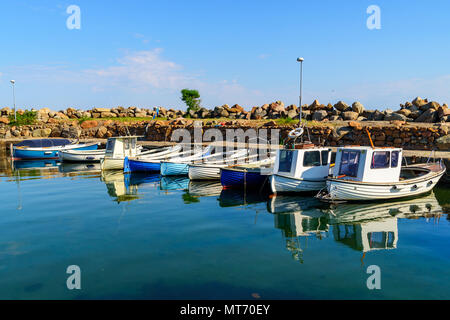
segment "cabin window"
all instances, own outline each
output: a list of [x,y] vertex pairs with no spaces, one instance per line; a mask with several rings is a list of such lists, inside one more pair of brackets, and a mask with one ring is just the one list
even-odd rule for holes
[[326,150],[322,151],[321,150],[321,154],[322,166],[324,166],[328,165],[328,160],[329,152],[328,150],[324,151]]
[[131,148],[134,150],[136,147],[136,139],[131,139]]
[[340,168],[339,171],[339,175],[344,175],[350,177],[357,177],[359,163],[360,155],[360,151],[342,151],[341,162]]
[[399,151],[393,151],[391,154],[391,167],[394,168],[398,166],[399,158]]
[[320,166],[320,152],[318,151],[308,151],[304,153],[304,157],[303,166],[305,167]]
[[388,151],[375,151],[373,154],[372,160],[371,169],[376,169],[389,168],[390,162],[390,152]]
[[336,152],[332,152],[331,157],[330,163],[335,163],[336,159]]
[[293,156],[294,153],[292,151],[284,150],[280,150],[279,167],[278,171],[281,172],[289,172],[291,171]]
[[125,139],[124,142],[124,146],[125,150],[128,150],[130,147],[130,141],[129,139]]
[[114,139],[109,139],[107,140],[106,151],[108,153],[113,153],[114,149],[115,141]]

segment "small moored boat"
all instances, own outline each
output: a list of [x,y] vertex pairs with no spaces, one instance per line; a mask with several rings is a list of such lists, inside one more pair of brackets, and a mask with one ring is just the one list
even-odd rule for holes
[[124,159],[127,157],[144,156],[142,155],[152,154],[156,150],[143,151],[142,146],[137,144],[137,139],[141,136],[124,136],[120,137],[112,137],[108,138],[107,142],[105,155],[103,159],[101,159],[101,170],[124,170]]
[[[262,190],[268,185],[269,178],[272,173],[273,168],[269,167],[261,166],[261,164],[253,165],[252,164],[243,166],[220,168],[220,178],[223,188],[232,188],[248,190],[250,188],[257,188],[257,190]],[[273,160],[273,159],[267,161]]]
[[326,186],[326,180],[329,174],[331,158],[332,153],[331,149],[323,147],[317,147],[312,144],[300,144],[295,146],[295,149],[279,149],[277,153],[274,169],[274,173],[271,177],[270,182],[270,186],[273,193],[309,192],[314,191],[318,191],[322,189]]
[[63,162],[65,161],[70,162],[100,162],[102,158],[104,158],[105,154],[105,150],[67,150],[63,151],[59,151],[59,160]]
[[340,201],[357,201],[380,200],[400,198],[420,195],[431,191],[447,170],[442,162],[409,165],[402,167],[402,148],[341,147],[337,149],[336,162],[332,176],[327,179],[327,188],[315,196],[322,200],[333,202]]
[[29,139],[18,143],[12,146],[12,155],[15,160],[40,159],[58,159],[60,151],[71,150],[97,150],[99,144],[93,143],[79,144],[73,141],[66,139]]

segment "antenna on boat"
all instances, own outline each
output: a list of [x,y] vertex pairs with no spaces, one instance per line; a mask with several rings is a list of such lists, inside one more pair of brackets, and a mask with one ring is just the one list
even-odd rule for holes
[[371,146],[373,149],[375,148],[373,142],[371,138],[370,132],[368,130],[366,126],[365,130],[368,136]]
[[300,62],[300,87],[299,104],[299,124],[301,127],[302,121],[302,67],[304,59],[303,57],[298,57],[297,60],[297,62]]

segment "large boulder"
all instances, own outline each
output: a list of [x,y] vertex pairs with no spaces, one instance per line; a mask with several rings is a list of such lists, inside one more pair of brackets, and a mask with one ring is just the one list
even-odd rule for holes
[[410,109],[404,108],[399,110],[395,113],[403,115],[406,117],[407,117],[413,112]]
[[278,102],[271,103],[269,107],[272,112],[285,112],[284,103],[280,101],[276,101]]
[[387,121],[395,121],[397,120],[402,121],[406,121],[407,117],[405,115],[398,113],[389,113],[385,115],[384,120]]
[[82,122],[80,126],[81,126],[82,129],[89,129],[94,128],[98,126],[98,122],[95,120],[89,120]]
[[436,140],[436,146],[441,150],[446,151],[450,150],[450,135],[446,135],[441,137],[437,139]]
[[327,117],[327,111],[325,110],[318,110],[313,113],[312,118],[313,121],[321,121]]
[[98,113],[106,112],[110,112],[112,111],[108,108],[95,108],[94,107],[93,112]]
[[357,101],[352,104],[352,111],[358,113],[358,114],[362,114],[364,111],[364,107],[361,103]]
[[427,101],[419,97],[416,97],[412,102],[413,105],[419,108],[424,105],[427,104]]
[[290,109],[292,110],[289,110],[287,116],[292,119],[297,117],[298,116],[298,112],[294,109]]
[[341,116],[342,116],[344,120],[357,120],[357,119],[359,115],[357,112],[350,111],[346,111],[341,114]]
[[350,107],[345,103],[341,101],[338,101],[334,106],[335,109],[340,111],[341,112],[349,111]]
[[440,104],[434,101],[432,101],[426,104],[421,106],[420,109],[420,110],[425,111],[429,109],[432,109],[437,110],[441,107]]
[[0,117],[0,123],[7,124],[11,123],[10,122],[8,118],[6,117]]
[[438,112],[435,110],[431,108],[424,112],[418,117],[414,120],[416,122],[433,123],[438,121]]

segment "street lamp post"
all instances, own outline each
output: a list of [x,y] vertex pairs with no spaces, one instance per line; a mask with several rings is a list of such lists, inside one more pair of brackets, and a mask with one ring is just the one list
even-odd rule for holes
[[296,59],[298,60],[296,61],[300,62],[300,87],[299,104],[299,108],[300,112],[299,113],[299,118],[300,124],[301,126],[302,118],[302,67],[304,59],[305,58],[300,57]]
[[15,80],[10,80],[10,81],[12,85],[13,95],[13,99],[14,115],[15,121],[17,121],[16,114],[16,110],[15,95]]

